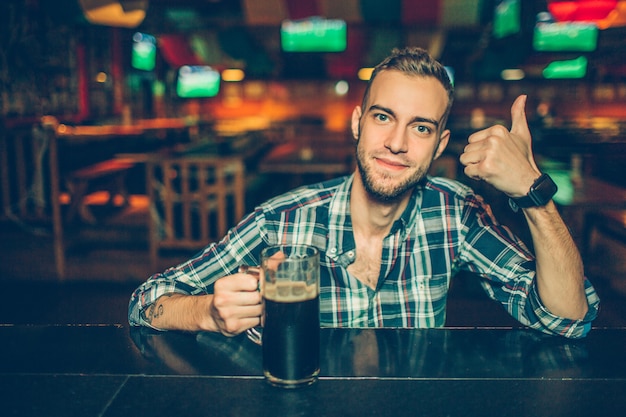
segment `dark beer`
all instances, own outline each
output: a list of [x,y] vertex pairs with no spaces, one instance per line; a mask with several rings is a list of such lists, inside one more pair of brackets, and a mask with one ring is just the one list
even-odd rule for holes
[[319,301],[317,285],[307,285],[303,282],[287,282],[276,285],[268,284],[264,287],[265,310],[265,323],[263,331],[263,354],[264,372],[269,381],[283,386],[305,384],[314,382],[319,372]]

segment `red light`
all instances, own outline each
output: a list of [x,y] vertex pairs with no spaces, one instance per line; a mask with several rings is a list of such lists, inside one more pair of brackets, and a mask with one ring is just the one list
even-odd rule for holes
[[554,0],[548,2],[548,10],[557,21],[571,21],[596,22],[605,19],[617,6],[618,0],[592,0],[564,1]]

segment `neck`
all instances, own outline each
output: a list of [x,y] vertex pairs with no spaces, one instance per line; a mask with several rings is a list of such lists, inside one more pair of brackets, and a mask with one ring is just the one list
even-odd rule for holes
[[408,203],[410,196],[410,192],[403,196],[397,200],[389,202],[382,202],[374,198],[366,191],[358,171],[354,177],[351,193],[351,199],[350,208],[353,226],[354,230],[372,237],[378,236],[383,237],[388,234],[393,224],[403,213]]

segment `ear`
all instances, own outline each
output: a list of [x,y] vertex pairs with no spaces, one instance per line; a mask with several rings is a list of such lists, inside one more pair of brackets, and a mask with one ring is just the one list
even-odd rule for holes
[[449,141],[450,135],[451,134],[450,130],[446,129],[442,133],[440,137],[439,142],[436,149],[433,160],[439,158],[446,148]]
[[353,136],[354,140],[358,140],[360,131],[360,126],[359,126],[361,115],[362,117],[362,111],[360,106],[356,106],[353,111],[352,113],[351,124],[351,129]]

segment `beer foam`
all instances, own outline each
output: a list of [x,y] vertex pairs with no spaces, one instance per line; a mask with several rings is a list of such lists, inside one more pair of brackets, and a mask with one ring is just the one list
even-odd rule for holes
[[308,285],[304,282],[275,282],[273,283],[265,282],[263,291],[264,295],[264,298],[274,301],[281,302],[293,302],[304,301],[313,299],[318,296],[317,285],[315,284],[310,284]]

